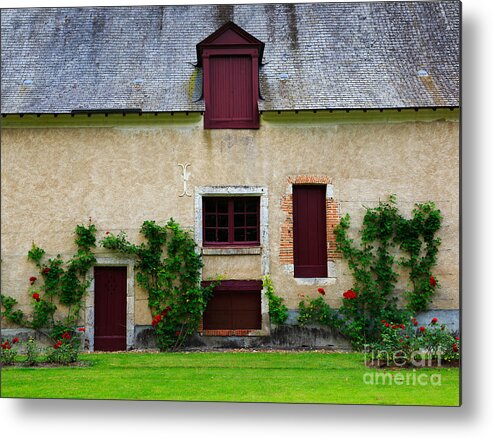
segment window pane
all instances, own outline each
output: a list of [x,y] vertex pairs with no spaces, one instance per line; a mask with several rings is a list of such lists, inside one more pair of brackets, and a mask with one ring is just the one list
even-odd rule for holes
[[217,211],[221,213],[227,213],[228,211],[228,199],[226,198],[217,198]]
[[246,225],[249,226],[256,226],[257,224],[257,215],[255,214],[248,214],[246,217]]
[[245,199],[235,199],[234,202],[234,211],[237,212],[244,212],[245,208]]
[[220,214],[222,215],[218,215],[218,222],[217,226],[220,227],[228,227],[228,215],[224,214],[225,215]]
[[216,200],[212,198],[203,198],[203,207],[205,212],[208,213],[215,212],[216,210]]
[[234,240],[237,241],[244,241],[245,239],[245,230],[242,228],[238,229],[235,229],[234,232]]
[[205,241],[208,242],[215,242],[216,240],[216,230],[214,229],[206,229],[205,232]]
[[257,230],[256,228],[251,228],[246,230],[246,241],[248,241],[253,242],[258,241],[258,237]]
[[216,227],[216,217],[215,215],[207,214],[205,216],[205,226],[208,227]]
[[246,199],[246,211],[249,212],[257,212],[257,206],[259,202],[258,198],[256,198],[250,197]]
[[245,218],[244,214],[235,214],[234,219],[234,225],[235,227],[244,226],[245,224]]
[[226,229],[218,229],[218,237],[217,241],[220,242],[228,242],[228,230]]

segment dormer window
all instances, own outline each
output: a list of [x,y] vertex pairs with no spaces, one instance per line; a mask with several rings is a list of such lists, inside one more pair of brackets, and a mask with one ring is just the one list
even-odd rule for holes
[[262,57],[264,44],[233,23],[229,22],[197,45],[198,64],[203,66],[203,96],[205,104],[204,125],[205,129],[232,128],[247,128],[254,129],[259,128],[259,117],[258,104],[259,94],[258,75],[259,63]]

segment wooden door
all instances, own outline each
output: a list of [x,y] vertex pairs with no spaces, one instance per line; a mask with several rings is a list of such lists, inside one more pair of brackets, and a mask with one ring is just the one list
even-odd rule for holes
[[127,267],[94,267],[95,291],[95,324],[94,349],[101,351],[117,351],[126,350],[126,322],[127,308],[126,304],[127,300]]
[[299,185],[293,187],[293,230],[294,264],[294,276],[300,278],[308,278],[327,277],[327,248],[326,225],[326,185]]

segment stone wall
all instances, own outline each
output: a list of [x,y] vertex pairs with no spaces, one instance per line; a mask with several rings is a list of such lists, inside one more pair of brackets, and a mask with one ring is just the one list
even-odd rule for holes
[[[317,287],[324,286],[328,303],[338,307],[343,292],[352,285],[352,277],[335,249],[332,230],[341,215],[350,213],[355,233],[367,208],[396,193],[400,210],[409,215],[415,202],[435,201],[444,218],[440,237],[442,241],[436,274],[442,286],[432,304],[432,309],[459,309],[459,127],[457,111],[429,111],[428,117],[399,114],[390,110],[385,119],[364,113],[331,119],[330,114],[296,117],[292,114],[286,119],[279,115],[263,116],[260,130],[204,130],[200,118],[194,117],[188,122],[173,123],[132,120],[112,118],[112,125],[70,127],[78,124],[60,116],[59,124],[24,121],[4,122],[2,133],[1,203],[2,231],[1,265],[2,293],[17,297],[23,309],[28,310],[28,278],[37,272],[25,257],[33,241],[47,251],[47,255],[67,258],[75,251],[72,232],[77,224],[92,221],[98,228],[100,238],[107,231],[125,231],[130,241],[139,242],[139,229],[144,220],[166,221],[171,216],[183,226],[197,232],[201,219],[197,217],[197,197],[205,187],[239,190],[243,187],[265,188],[264,243],[260,250],[249,253],[204,253],[204,278],[218,274],[230,279],[258,279],[269,272],[277,292],[291,309],[296,310],[301,297],[317,295]],[[292,270],[292,222],[290,202],[292,183],[310,180],[327,183],[327,218],[329,277],[324,279],[295,279]],[[136,284],[133,302],[133,320],[136,326],[149,324],[151,319],[145,293]],[[113,257],[107,250],[97,248],[98,257]],[[398,285],[398,293],[406,289],[405,281]]]

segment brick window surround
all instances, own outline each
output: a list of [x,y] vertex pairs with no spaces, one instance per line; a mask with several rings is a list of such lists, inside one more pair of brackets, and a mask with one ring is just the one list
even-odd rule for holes
[[[294,266],[293,237],[293,203],[292,186],[305,184],[310,185],[322,184],[327,186],[326,197],[326,213],[327,259],[329,265],[337,259],[341,258],[340,252],[336,250],[336,241],[334,231],[340,220],[340,203],[334,200],[332,182],[331,178],[324,176],[300,175],[296,176],[288,177],[288,193],[281,198],[281,209],[285,214],[285,219],[281,225],[280,246],[279,258],[281,265],[289,267]],[[333,277],[336,275],[329,269],[328,277]]]

